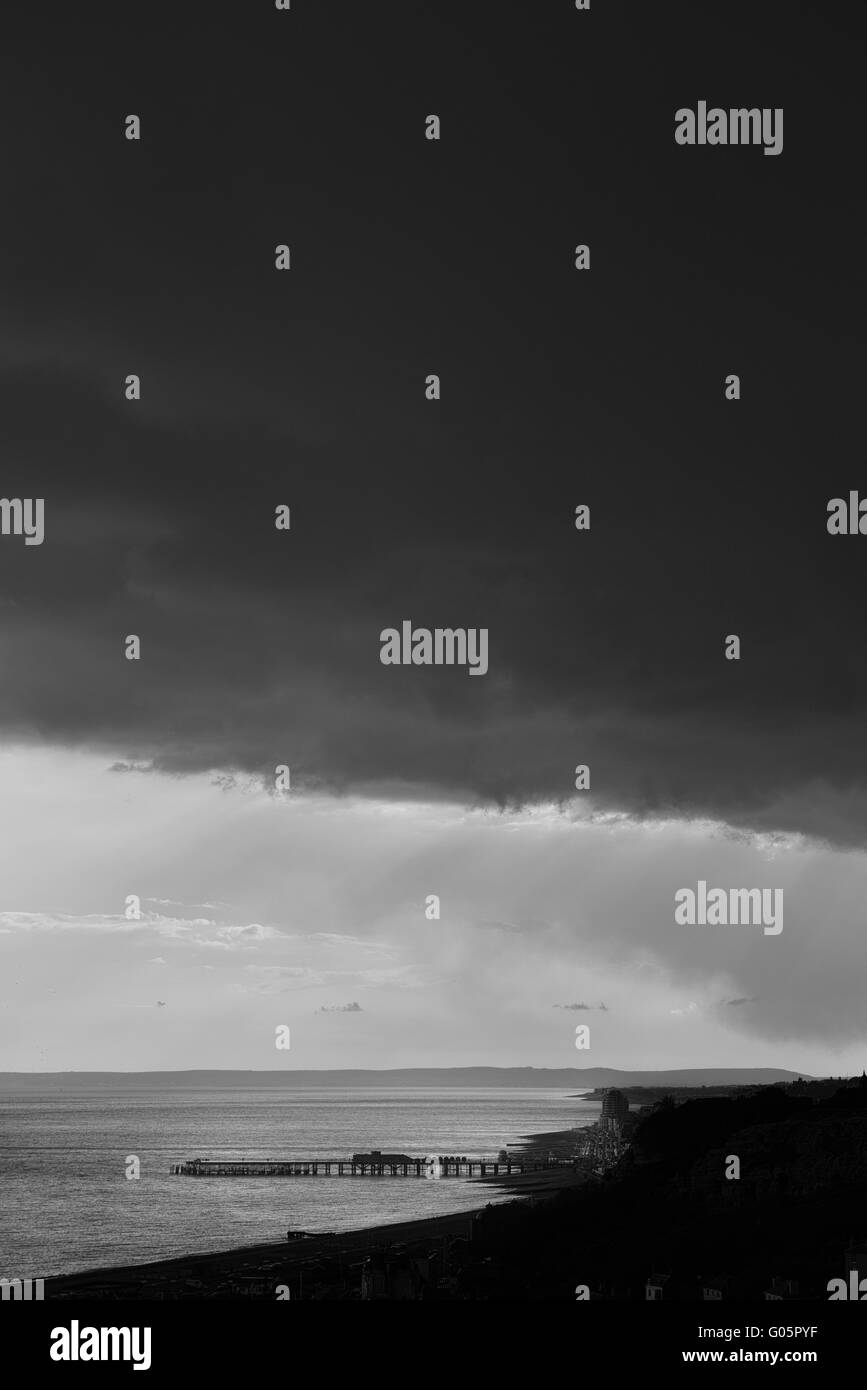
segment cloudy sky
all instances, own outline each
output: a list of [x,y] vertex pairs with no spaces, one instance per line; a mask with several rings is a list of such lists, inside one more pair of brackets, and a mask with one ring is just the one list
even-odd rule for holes
[[[288,14],[250,5],[148,6],[130,43],[124,8],[86,3],[43,24],[21,6],[0,69],[7,213],[0,235],[0,410],[4,496],[45,498],[45,543],[0,536],[0,1067],[7,1069],[457,1065],[786,1066],[816,1073],[861,1069],[865,1059],[864,959],[867,799],[863,538],[827,536],[826,502],[867,484],[860,461],[859,286],[859,54],[846,12],[803,3],[732,4],[712,33],[694,4],[517,5],[299,2]],[[676,146],[674,111],[698,103],[785,108],[784,153]],[[784,888],[785,930],[675,926],[674,892],[702,878],[716,886]],[[381,666],[379,632],[408,619],[420,626],[487,627],[490,671]],[[291,766],[292,792],[274,795],[274,768]],[[591,245],[591,272],[572,268],[576,243]],[[591,792],[574,792],[576,764],[590,764]],[[442,141],[423,139],[427,114],[441,115]],[[274,1050],[275,1027],[292,1027],[291,1053]],[[274,247],[289,244],[293,269],[275,271]],[[142,400],[124,400],[127,374],[141,375]],[[123,138],[127,114],[141,116],[142,141]],[[730,372],[741,375],[742,400],[723,399]],[[590,532],[573,528],[577,504],[591,506]],[[126,635],[141,637],[141,661],[124,660]],[[442,376],[442,400],[424,399],[430,372]],[[741,662],[723,659],[729,633],[742,640]],[[575,1051],[577,1024],[590,1024],[591,1050]],[[291,506],[291,531],[275,530],[278,505]],[[440,895],[440,920],[425,918],[427,895]]]

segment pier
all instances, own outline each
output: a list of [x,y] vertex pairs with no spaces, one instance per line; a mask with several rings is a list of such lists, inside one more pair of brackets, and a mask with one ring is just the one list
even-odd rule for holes
[[444,1157],[434,1159],[418,1157],[400,1160],[354,1159],[310,1159],[263,1161],[216,1161],[200,1159],[172,1165],[170,1174],[194,1177],[366,1177],[422,1178],[486,1177],[547,1171],[571,1165],[563,1160],[523,1160],[517,1157],[506,1161],[489,1159]]

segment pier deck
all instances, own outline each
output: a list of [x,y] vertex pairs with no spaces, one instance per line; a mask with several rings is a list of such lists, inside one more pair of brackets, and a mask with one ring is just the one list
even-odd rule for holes
[[570,1166],[568,1161],[558,1160],[543,1161],[514,1159],[508,1160],[437,1158],[435,1168],[425,1157],[402,1162],[386,1161],[371,1161],[357,1162],[345,1159],[319,1159],[311,1160],[259,1161],[225,1161],[195,1160],[173,1165],[170,1170],[173,1175],[200,1177],[411,1177],[481,1177],[540,1172]]

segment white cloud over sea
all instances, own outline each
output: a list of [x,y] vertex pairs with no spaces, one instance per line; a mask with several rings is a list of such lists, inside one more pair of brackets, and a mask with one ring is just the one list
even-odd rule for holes
[[[591,814],[580,805],[506,812],[306,793],[276,799],[248,786],[224,788],[207,775],[118,777],[94,754],[6,749],[0,756],[0,1068],[314,1068],[409,1065],[683,1066],[686,1041],[691,1066],[777,1065],[817,1073],[861,1069],[867,1009],[861,986],[867,858],[793,836],[734,834],[711,822],[645,821]],[[786,928],[778,938],[747,927],[685,927],[674,924],[674,892],[701,879],[724,886],[784,888]],[[591,1050],[576,1052],[574,999],[594,1006],[580,1021],[591,1027]],[[273,1031],[291,1025],[292,1052],[276,1052]],[[425,899],[434,893],[442,900],[440,921],[425,918]],[[123,915],[130,893],[141,898],[140,920]]]

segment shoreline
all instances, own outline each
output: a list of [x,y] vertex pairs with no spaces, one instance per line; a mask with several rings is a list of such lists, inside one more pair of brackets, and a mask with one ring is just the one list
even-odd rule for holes
[[[98,1297],[101,1290],[110,1291],[109,1297],[148,1297],[148,1286],[168,1282],[197,1283],[196,1274],[231,1276],[265,1280],[272,1271],[292,1272],[325,1256],[357,1254],[363,1258],[371,1250],[396,1242],[402,1236],[406,1242],[466,1233],[474,1217],[486,1208],[480,1207],[449,1215],[424,1218],[337,1233],[327,1233],[299,1242],[274,1242],[182,1256],[136,1265],[105,1268],[52,1277],[45,1280],[45,1298]],[[136,1285],[137,1294],[120,1294],[118,1286]]]
[[[269,1297],[275,1297],[274,1289],[281,1279],[301,1276],[317,1265],[336,1262],[340,1267],[358,1267],[370,1256],[396,1246],[411,1248],[449,1239],[471,1239],[473,1222],[494,1204],[481,1204],[463,1211],[316,1235],[296,1242],[274,1241],[248,1246],[171,1257],[139,1264],[96,1268],[45,1278],[45,1299],[97,1298],[124,1299],[243,1296],[243,1286],[273,1286]],[[548,1172],[490,1176],[469,1180],[481,1190],[492,1186],[511,1195],[514,1201],[544,1198],[586,1180],[587,1174],[578,1167],[568,1166]],[[553,1150],[563,1157],[574,1143],[575,1129],[522,1136],[513,1147],[525,1152]]]

